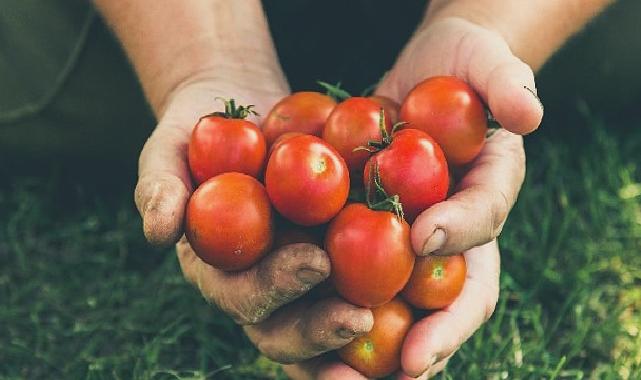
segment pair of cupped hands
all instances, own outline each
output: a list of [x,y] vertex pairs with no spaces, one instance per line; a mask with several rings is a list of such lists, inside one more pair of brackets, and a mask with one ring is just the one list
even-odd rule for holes
[[[159,124],[141,152],[135,199],[143,221],[145,235],[150,242],[159,245],[177,244],[177,253],[184,276],[199,289],[206,300],[215,304],[243,327],[249,338],[264,355],[285,365],[285,371],[294,379],[363,379],[361,375],[350,367],[323,354],[343,346],[371,329],[373,322],[371,311],[334,297],[318,300],[304,296],[308,291],[328,278],[331,268],[328,256],[321,248],[308,244],[294,244],[276,249],[247,271],[228,273],[213,268],[198,258],[183,235],[184,209],[193,188],[187,161],[187,150],[192,128],[200,116],[212,112],[216,97],[233,97],[241,104],[252,104],[264,116],[278,100],[289,94],[289,87],[277,62],[239,62],[198,73],[184,80],[168,96],[159,112]],[[454,75],[468,82],[480,95],[502,128],[489,137],[480,155],[469,165],[459,169],[454,195],[423,212],[412,225],[411,241],[417,255],[450,255],[464,252],[467,263],[467,276],[463,291],[453,304],[416,322],[407,335],[402,351],[400,378],[426,378],[442,370],[453,353],[492,315],[498,298],[500,263],[497,239],[523,182],[525,171],[525,157],[521,135],[537,129],[544,111],[536,95],[533,71],[514,55],[500,34],[461,19],[441,19],[416,33],[375,92],[400,102],[411,88],[425,78],[438,75]]]

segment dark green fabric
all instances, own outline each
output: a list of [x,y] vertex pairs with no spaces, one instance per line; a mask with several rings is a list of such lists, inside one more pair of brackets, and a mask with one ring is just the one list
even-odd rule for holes
[[132,161],[154,126],[154,121],[142,95],[139,85],[121,49],[89,3],[81,0],[19,1],[3,0],[0,22],[0,163],[15,157],[25,160],[38,161],[81,157],[88,160],[121,161]]

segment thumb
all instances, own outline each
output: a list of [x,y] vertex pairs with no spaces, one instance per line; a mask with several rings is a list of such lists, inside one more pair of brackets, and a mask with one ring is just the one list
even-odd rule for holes
[[457,75],[467,79],[481,96],[489,107],[495,119],[507,130],[517,134],[527,134],[537,129],[541,122],[543,115],[543,106],[537,94],[533,72],[531,68],[512,53],[506,41],[499,34],[477,26],[461,38],[457,53],[459,57],[464,56],[468,58],[463,70],[456,68]]
[[152,134],[143,147],[139,160],[139,177],[135,192],[135,202],[143,221],[143,228],[146,239],[154,245],[166,246],[175,243],[181,237],[185,206],[192,190],[192,186],[187,161],[187,152],[190,135],[189,129],[172,126],[166,126],[161,123]]

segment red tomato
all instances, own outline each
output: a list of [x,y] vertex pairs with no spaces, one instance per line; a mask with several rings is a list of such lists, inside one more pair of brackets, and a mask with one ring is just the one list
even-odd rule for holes
[[[381,140],[381,131],[379,126],[381,105],[375,101],[368,98],[358,97],[351,97],[336,106],[328,118],[322,135],[323,139],[331,144],[345,160],[351,173],[360,173],[371,153],[362,150],[354,151],[357,147],[367,146],[368,142]],[[391,131],[391,123],[386,116],[385,125],[387,131]]]
[[355,339],[345,346],[338,350],[338,354],[344,362],[369,378],[377,378],[387,376],[400,369],[402,347],[405,337],[413,322],[412,312],[409,306],[399,299],[395,298],[389,302],[372,310],[374,322],[372,329],[366,334]]
[[407,127],[423,130],[433,137],[443,150],[449,163],[457,166],[471,162],[479,153],[484,145],[487,131],[487,118],[482,101],[470,86],[456,77],[446,77],[440,76],[427,79],[416,86],[407,96],[402,105],[400,115],[402,121],[408,122]]
[[277,137],[287,132],[298,132],[320,136],[327,118],[337,103],[329,96],[316,92],[298,92],[284,98],[274,106],[262,123],[263,132],[269,145],[273,144]]
[[278,137],[269,148],[268,157],[270,157],[273,151],[284,141],[292,137],[304,135],[304,133],[298,132],[286,132]]
[[397,102],[385,96],[378,95],[374,95],[369,97],[369,99],[373,100],[379,104],[380,106],[384,108],[385,113],[389,118],[389,119],[392,124],[396,124],[399,120],[400,106]]
[[[213,177],[226,172],[241,172],[257,178],[260,173],[264,164],[266,152],[266,142],[259,128],[253,123],[242,119],[247,115],[236,112],[247,108],[236,108],[233,104],[225,113],[216,113],[202,117],[197,123],[192,132],[188,153],[189,165],[193,179],[199,184]],[[225,107],[229,107],[228,101]]]
[[418,258],[414,267],[411,277],[402,293],[402,295],[409,303],[418,308],[425,309],[440,309],[450,305],[459,295],[463,288],[466,276],[466,262],[463,254],[451,256],[430,256]]
[[432,205],[446,199],[449,185],[449,173],[444,154],[436,142],[424,132],[413,129],[403,129],[393,134],[391,145],[377,153],[368,160],[364,170],[364,181],[366,188],[371,182],[370,176],[373,172],[373,165],[377,164],[382,186],[389,195],[398,195],[407,219],[410,224],[423,211]]
[[266,188],[273,205],[283,216],[297,224],[308,226],[317,225],[327,222],[337,214],[346,202],[349,190],[349,174],[344,161],[340,156],[329,144],[317,137],[309,135],[290,137],[282,142],[272,153],[269,159],[265,175]]
[[244,174],[232,172],[219,175],[205,182],[192,195],[186,208],[186,236],[196,254],[205,262],[217,268],[228,271],[235,271],[247,269],[260,259],[271,248],[273,231],[272,212],[267,194],[263,186],[254,178]]
[[353,203],[344,208],[330,224],[326,235],[325,246],[331,261],[332,278],[338,293],[351,303],[366,307],[378,306],[390,301],[405,285],[411,273],[415,258],[410,241],[410,227],[405,221],[389,211],[375,211],[360,203]]

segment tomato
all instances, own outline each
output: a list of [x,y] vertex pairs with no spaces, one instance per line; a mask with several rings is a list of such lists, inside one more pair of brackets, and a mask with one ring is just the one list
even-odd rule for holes
[[272,203],[279,213],[294,223],[306,226],[319,225],[327,222],[337,214],[346,202],[349,190],[349,175],[345,162],[340,156],[329,144],[317,137],[309,135],[291,137],[282,142],[272,153],[268,161],[265,177],[265,181],[267,192]]
[[412,312],[409,306],[399,299],[395,298],[389,302],[372,310],[374,323],[372,329],[368,333],[357,338],[337,351],[343,361],[369,378],[375,378],[387,376],[400,369],[402,344],[413,322]]
[[441,76],[427,79],[420,83],[409,92],[402,105],[400,113],[401,120],[407,122],[407,127],[423,130],[433,137],[443,150],[449,163],[457,166],[471,162],[479,153],[484,146],[487,129],[487,118],[482,101],[470,86],[458,78]]
[[214,177],[200,185],[190,198],[186,211],[186,236],[196,254],[205,262],[217,268],[227,271],[235,271],[247,269],[260,259],[271,247],[273,230],[272,211],[265,188],[254,178],[244,174],[232,172]]
[[[357,147],[366,146],[371,141],[377,141],[381,139],[380,120],[381,105],[372,99],[361,97],[351,97],[336,106],[328,118],[322,135],[323,139],[331,144],[345,160],[351,173],[360,173],[371,153],[363,150],[354,151]],[[389,132],[392,127],[388,117],[385,117],[385,128]]]
[[436,142],[427,133],[413,129],[404,129],[394,133],[390,144],[369,159],[364,170],[364,182],[366,187],[371,184],[371,178],[375,165],[377,165],[382,186],[389,195],[398,195],[407,219],[410,224],[423,211],[432,205],[446,199],[449,185],[449,175],[447,163],[444,154]]
[[379,104],[379,106],[383,107],[386,115],[388,116],[390,121],[393,125],[399,121],[400,105],[395,101],[385,96],[379,95],[376,95],[368,97]]
[[418,308],[425,309],[441,309],[451,304],[459,295],[463,288],[466,276],[466,262],[463,254],[451,256],[430,256],[418,258],[414,267],[411,277],[402,293],[402,295],[409,303]]
[[322,132],[326,120],[337,103],[329,96],[316,92],[297,92],[280,100],[267,115],[262,124],[263,133],[269,145],[273,144],[276,139],[282,134],[288,132],[298,132],[320,136]]
[[199,184],[213,177],[226,172],[241,172],[256,177],[260,174],[264,164],[266,152],[266,142],[259,128],[253,123],[244,119],[251,110],[251,108],[241,106],[237,108],[233,100],[226,101],[226,111],[203,116],[197,123],[192,132],[188,153],[189,165],[193,179]]
[[339,294],[351,303],[366,307],[379,306],[389,301],[403,288],[410,276],[415,259],[415,255],[411,247],[409,225],[401,218],[389,211],[373,211],[361,202],[347,205],[330,224],[326,236],[325,247],[331,261],[332,279]]
[[278,137],[269,148],[268,157],[270,157],[273,151],[284,141],[292,137],[304,135],[304,133],[298,132],[286,132]]

